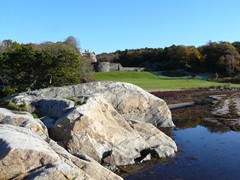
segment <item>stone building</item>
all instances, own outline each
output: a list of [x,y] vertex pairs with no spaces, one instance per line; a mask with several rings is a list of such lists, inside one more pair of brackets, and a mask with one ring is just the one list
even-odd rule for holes
[[85,52],[81,54],[92,62],[97,62],[96,54],[93,52],[88,51],[90,50],[85,50]]
[[120,63],[116,63],[102,62],[95,62],[94,64],[93,62],[94,70],[97,72],[102,72],[117,71],[143,71],[146,69],[142,67],[123,67]]
[[146,68],[136,67],[124,67],[119,63],[102,62],[98,62],[96,56],[97,55],[93,52],[90,52],[87,48],[82,55],[84,57],[90,60],[92,63],[94,70],[94,71],[98,72],[102,72],[117,71],[144,71],[145,69]]

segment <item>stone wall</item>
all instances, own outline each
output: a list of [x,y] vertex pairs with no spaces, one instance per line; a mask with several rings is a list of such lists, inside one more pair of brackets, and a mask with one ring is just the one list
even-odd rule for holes
[[138,72],[146,70],[144,69],[146,68],[136,67],[124,67],[124,71],[137,71]]
[[97,72],[102,72],[117,71],[144,71],[145,69],[146,68],[132,67],[121,67],[123,66],[119,63],[115,63],[103,62],[95,62],[97,63],[93,63],[94,67],[94,70]]
[[120,63],[110,63],[110,71],[120,71],[124,69]]
[[97,72],[109,72],[110,70],[110,63],[108,62],[98,62],[94,63],[94,70]]

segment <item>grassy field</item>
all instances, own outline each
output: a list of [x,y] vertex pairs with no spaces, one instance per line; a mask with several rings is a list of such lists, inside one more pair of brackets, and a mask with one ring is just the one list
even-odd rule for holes
[[[123,72],[116,71],[112,72],[101,72],[93,73],[93,75],[97,81],[109,81],[122,82],[126,82],[134,84],[141,87],[146,90],[167,89],[186,89],[203,87],[218,86],[222,86],[226,85],[229,86],[229,84],[218,83],[204,80],[197,79],[183,78],[172,78],[156,75],[156,73],[150,72]],[[233,86],[235,87],[240,87],[240,84],[236,85]]]

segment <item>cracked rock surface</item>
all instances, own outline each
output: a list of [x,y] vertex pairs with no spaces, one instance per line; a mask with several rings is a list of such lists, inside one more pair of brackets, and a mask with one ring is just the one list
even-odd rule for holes
[[157,127],[174,127],[171,117],[171,112],[164,101],[150,94],[138,87],[127,83],[105,82],[96,82],[77,85],[44,89],[18,94],[5,98],[5,100],[10,100],[17,105],[25,105],[29,111],[37,113],[41,118],[42,122],[38,119],[34,119],[30,113],[26,112],[14,112],[0,107],[0,148],[1,152],[0,171],[4,178],[17,178],[56,179],[122,179],[119,177],[99,164],[101,164],[113,167],[132,164],[152,159],[150,157],[164,157],[173,156],[177,150],[177,146],[173,140],[158,129]]

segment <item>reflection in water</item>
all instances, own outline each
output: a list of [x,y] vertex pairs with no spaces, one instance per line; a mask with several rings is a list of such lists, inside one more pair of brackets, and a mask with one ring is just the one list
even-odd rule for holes
[[206,120],[208,119],[202,120],[198,118],[197,118],[195,119],[189,119],[183,120],[185,119],[180,119],[174,120],[175,126],[176,124],[176,129],[181,129],[194,128],[198,126],[199,125],[206,127],[209,131],[213,133],[222,132],[222,133],[231,131],[230,128],[227,127],[219,123],[214,123],[211,121]]
[[178,145],[178,152],[175,157],[163,160],[158,160],[152,161],[139,165],[134,174],[134,171],[128,170],[128,174],[124,176],[126,180],[144,179],[145,180],[152,179],[150,180],[161,179],[239,179],[240,175],[239,167],[240,161],[240,155],[239,151],[240,147],[240,133],[231,131],[227,128],[221,125],[218,125],[202,121],[199,118],[194,120],[176,120],[174,121],[177,126],[172,132],[172,137]]
[[178,129],[182,129],[193,128],[197,126],[198,126],[201,121],[199,118],[194,118],[196,119],[178,119],[174,121],[174,123]]
[[203,119],[200,123],[200,125],[201,125],[207,128],[210,132],[215,133],[223,133],[231,131],[231,129],[229,127],[225,126],[222,124],[218,123],[214,123],[205,119],[204,121]]
[[184,108],[173,110],[172,109],[172,114],[174,122],[177,128],[184,129],[192,127],[193,128],[199,125],[201,125],[205,127],[211,132],[226,132],[230,131],[230,128],[220,123],[216,120],[213,119],[215,118],[210,112],[211,106],[209,105],[206,105],[202,106],[196,106],[189,108]]

